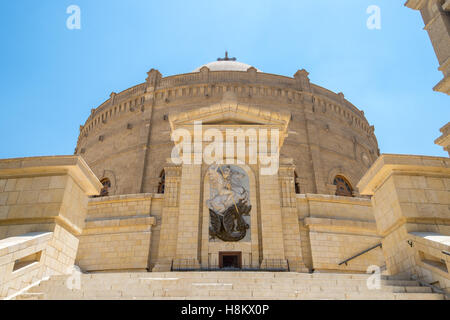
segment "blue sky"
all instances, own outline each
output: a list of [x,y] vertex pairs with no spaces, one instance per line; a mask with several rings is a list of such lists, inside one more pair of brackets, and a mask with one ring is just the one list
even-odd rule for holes
[[[205,63],[215,60],[227,50],[240,61],[253,65],[265,72],[292,76],[299,68],[309,70],[311,82],[336,92],[343,92],[348,100],[364,111],[369,122],[373,125],[382,153],[394,153],[448,156],[434,141],[440,134],[439,130],[450,118],[450,101],[448,96],[431,90],[442,78],[434,52],[419,13],[403,6],[405,0],[307,0],[277,1],[255,0],[152,1],[148,0],[18,0],[3,1],[0,13],[0,83],[1,90],[0,115],[0,158],[46,155],[73,154],[80,124],[84,124],[92,109],[107,99],[112,91],[119,92],[144,81],[148,70],[155,67],[165,76],[188,72]],[[67,7],[73,3],[81,8],[81,30],[66,29]],[[369,5],[378,5],[381,9],[381,30],[370,30],[365,26],[369,15],[365,12]]]

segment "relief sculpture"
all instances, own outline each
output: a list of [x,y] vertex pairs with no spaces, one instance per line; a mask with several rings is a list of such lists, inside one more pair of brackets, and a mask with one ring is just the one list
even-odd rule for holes
[[231,165],[212,165],[208,171],[208,176],[210,184],[210,198],[205,202],[209,209],[210,217],[210,223],[209,232],[211,240],[217,238],[224,241],[239,241],[246,237],[247,231],[250,227],[249,222],[249,214],[251,210],[251,206],[249,194],[248,177],[246,173],[241,168]]

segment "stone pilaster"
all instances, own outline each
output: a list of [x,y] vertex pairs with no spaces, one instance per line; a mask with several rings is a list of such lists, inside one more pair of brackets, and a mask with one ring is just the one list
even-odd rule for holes
[[284,252],[283,226],[281,209],[280,204],[281,202],[278,175],[263,175],[259,172],[260,199],[262,246],[262,266],[263,268],[270,265],[276,261],[281,261],[287,265],[286,258]]
[[200,231],[199,227],[201,184],[201,165],[197,164],[183,164],[182,167],[181,178],[180,201],[178,224],[178,236],[174,266],[180,263],[187,264],[191,267],[199,267],[199,239]]
[[297,208],[297,203],[295,191],[295,173],[294,175],[295,166],[292,164],[281,164],[279,171],[279,178],[281,193],[281,206],[283,245],[284,243],[285,256],[289,263],[290,271],[300,272],[304,272],[308,271],[303,261],[302,254],[301,244],[300,229]]
[[313,166],[315,184],[316,188],[315,193],[321,194],[325,194],[329,191],[325,184],[325,179],[322,175],[321,168],[322,170],[322,165],[320,147],[320,142],[319,138],[320,136],[318,127],[313,123],[315,123],[314,108],[313,104],[309,110],[305,109],[305,123],[307,131],[310,150],[311,160],[312,168]]
[[178,228],[179,208],[180,187],[181,173],[181,167],[165,167],[165,179],[164,202],[162,213],[158,258],[153,269],[154,272],[161,272],[170,271],[173,259],[176,254],[178,234],[177,233]]

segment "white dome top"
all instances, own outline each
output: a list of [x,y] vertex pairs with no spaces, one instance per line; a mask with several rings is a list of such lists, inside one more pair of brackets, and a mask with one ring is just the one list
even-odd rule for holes
[[[201,66],[193,71],[194,72],[199,72],[202,67],[208,67],[210,71],[246,71],[252,66],[247,64],[235,61],[229,60],[225,60],[227,61],[217,61],[211,62]],[[258,72],[262,72],[261,71],[257,69]]]

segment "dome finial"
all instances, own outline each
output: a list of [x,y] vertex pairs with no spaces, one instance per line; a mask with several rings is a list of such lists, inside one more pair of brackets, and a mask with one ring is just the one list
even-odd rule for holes
[[236,61],[237,59],[235,57],[231,58],[228,57],[228,53],[229,52],[225,51],[225,58],[218,58],[217,61]]

